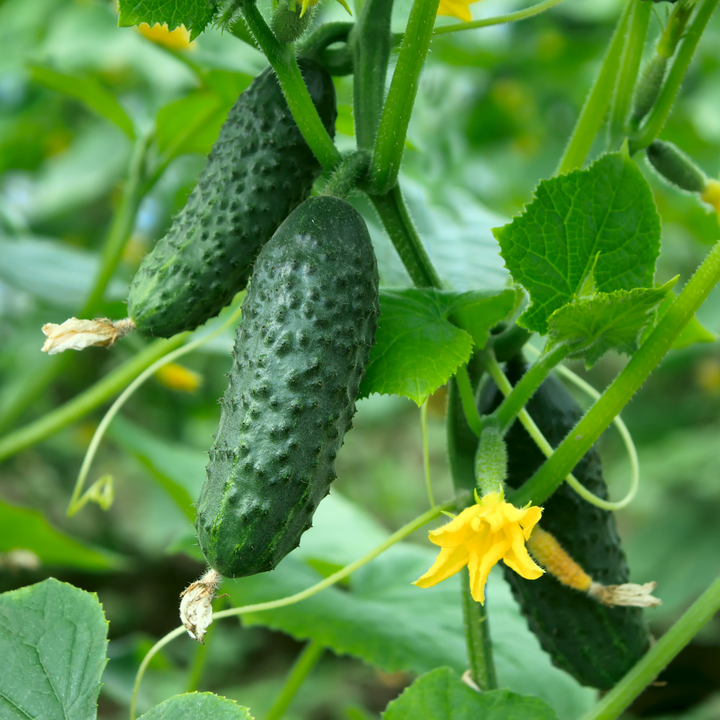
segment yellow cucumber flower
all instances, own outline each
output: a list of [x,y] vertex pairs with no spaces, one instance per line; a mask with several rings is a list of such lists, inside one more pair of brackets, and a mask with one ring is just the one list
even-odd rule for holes
[[469,570],[471,595],[476,602],[484,603],[486,581],[492,567],[501,560],[512,569],[526,579],[538,579],[545,571],[533,561],[524,545],[542,514],[542,508],[530,506],[520,510],[504,500],[502,492],[486,494],[478,503],[464,510],[449,523],[429,533],[430,541],[442,548],[432,568],[413,584],[424,588],[431,587],[460,571],[467,565]]
[[438,11],[438,16],[452,16],[464,21],[472,21],[472,16],[469,7],[469,5],[480,0],[440,0]]
[[190,33],[182,24],[170,32],[168,28],[167,24],[155,24],[151,26],[146,23],[142,23],[136,27],[136,30],[146,38],[153,42],[174,50],[182,50],[194,47],[190,40]]

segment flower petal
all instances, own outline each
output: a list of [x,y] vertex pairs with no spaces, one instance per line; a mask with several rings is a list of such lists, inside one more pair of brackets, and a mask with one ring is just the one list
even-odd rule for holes
[[471,552],[468,565],[470,576],[470,588],[473,599],[477,602],[484,603],[485,597],[484,589],[489,573],[492,568],[503,556],[509,547],[509,543],[505,540],[501,540],[498,542],[494,542],[488,550],[482,553]]
[[460,571],[464,566],[468,564],[469,554],[468,550],[466,546],[462,546],[452,549],[442,548],[434,564],[423,576],[413,583],[414,585],[425,588],[433,586]]
[[468,533],[472,532],[471,523],[474,517],[478,514],[479,510],[476,504],[465,509],[454,519],[439,528],[429,531],[429,537],[430,541],[441,547],[449,548],[456,547],[467,542]]
[[542,568],[536,564],[530,556],[525,545],[523,532],[518,525],[512,525],[507,528],[507,535],[510,545],[510,547],[503,559],[506,565],[523,577],[527,579],[537,579],[545,572]]

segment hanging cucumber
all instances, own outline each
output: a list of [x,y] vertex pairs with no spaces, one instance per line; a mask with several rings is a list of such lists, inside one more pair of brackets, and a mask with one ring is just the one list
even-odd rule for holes
[[[549,573],[536,580],[528,581],[513,572],[506,572],[505,576],[532,630],[555,663],[582,683],[600,689],[610,689],[649,650],[649,638],[640,607],[608,607],[587,595],[562,584]],[[541,524],[582,567],[587,574],[602,585],[618,585],[628,582],[629,572],[612,513],[593,506],[579,497],[567,484],[562,484],[545,503]],[[527,406],[528,412],[551,445],[556,448],[583,415],[581,409],[560,381],[551,375],[540,387]],[[509,455],[507,485],[515,489],[530,478],[545,458],[521,424],[516,420],[505,438]],[[572,471],[576,478],[595,495],[607,500],[608,494],[597,452],[593,447]],[[488,413],[500,404],[501,395],[494,383],[488,383],[481,394],[481,412]],[[516,359],[508,364],[508,377],[514,385],[525,371],[523,361]]]
[[229,385],[222,402],[221,419],[198,504],[196,528],[201,549],[210,565],[226,577],[240,577],[270,570],[297,545],[303,532],[310,527],[313,513],[335,477],[334,460],[353,417],[357,392],[375,335],[378,312],[378,271],[369,235],[362,217],[345,201],[329,196],[310,198],[291,213],[258,255],[238,330]]
[[[257,76],[232,107],[195,187],[167,233],[143,260],[130,288],[127,309],[137,329],[144,335],[168,337],[185,330],[192,330],[217,314],[247,284],[256,255],[290,212],[308,197],[321,168],[294,122],[274,72],[270,67]],[[299,64],[312,99],[328,132],[333,136],[336,116],[335,90],[330,75],[319,62],[303,59]]]

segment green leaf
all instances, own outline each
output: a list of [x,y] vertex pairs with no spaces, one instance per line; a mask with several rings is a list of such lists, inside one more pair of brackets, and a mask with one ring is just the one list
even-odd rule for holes
[[383,720],[415,720],[419,718],[430,718],[438,720],[557,720],[557,716],[545,702],[536,698],[526,697],[504,690],[495,690],[481,693],[471,688],[450,668],[440,667],[420,677],[395,700],[390,703],[383,715]]
[[[490,328],[508,316],[515,304],[515,291],[510,289],[459,293],[434,290],[404,289],[381,291],[379,327],[360,393],[362,398],[374,392],[407,396],[421,406],[425,399],[447,381],[459,366],[469,359],[474,344],[484,347]],[[462,329],[452,322],[450,317],[466,329]]]
[[167,24],[169,30],[173,30],[182,24],[190,31],[190,40],[194,39],[203,31],[213,18],[216,12],[218,4],[216,0],[167,0],[119,0],[119,26],[124,27],[146,23],[151,26],[158,24]]
[[177,695],[170,698],[141,716],[139,720],[187,720],[187,718],[196,718],[200,720],[253,720],[246,707],[242,707],[232,700],[208,692],[202,693],[193,692],[181,695]]
[[205,478],[206,454],[182,445],[171,443],[156,436],[122,417],[117,417],[111,426],[110,435],[126,451],[138,459],[151,475],[167,492],[175,501],[191,522],[196,518],[194,506]]
[[51,578],[40,583],[0,595],[0,656],[5,660],[0,678],[0,715],[4,718],[42,718],[46,720],[95,720],[102,672],[106,662],[107,624],[96,596]]
[[94,78],[88,76],[82,77],[58,72],[47,67],[39,66],[32,66],[31,70],[33,79],[44,86],[80,100],[93,110],[112,122],[133,140],[135,136],[135,129],[132,121],[115,97]]
[[618,152],[603,156],[589,167],[543,181],[537,187],[534,199],[511,223],[493,231],[501,246],[501,253],[511,274],[530,294],[531,304],[518,321],[524,327],[542,334],[547,333],[549,316],[574,298],[595,262],[594,272],[598,290],[606,293],[643,287],[652,287],[655,265],[660,245],[660,221],[650,187],[633,161],[625,154]]
[[0,553],[6,553],[15,550],[28,550],[38,557],[43,564],[47,565],[73,567],[91,570],[102,570],[119,567],[124,563],[121,557],[81,542],[53,528],[40,512],[6,503],[0,500]]
[[595,364],[610,348],[631,355],[637,350],[644,330],[653,323],[657,310],[678,278],[676,278],[657,288],[639,288],[628,291],[600,292],[586,299],[577,299],[555,311],[549,318],[549,338],[551,346],[566,344],[578,347],[570,353],[568,357],[584,357],[588,368]]

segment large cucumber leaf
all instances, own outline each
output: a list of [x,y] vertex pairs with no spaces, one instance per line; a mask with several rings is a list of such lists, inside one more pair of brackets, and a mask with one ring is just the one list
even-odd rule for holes
[[173,30],[182,24],[190,31],[191,40],[198,36],[207,26],[213,18],[217,10],[218,3],[205,0],[175,0],[171,2],[164,0],[119,0],[119,25],[123,27],[146,23],[151,26],[158,24],[167,24],[169,30]]
[[141,716],[140,720],[187,720],[187,718],[194,718],[211,720],[253,720],[247,708],[240,706],[232,700],[210,693],[194,693],[181,694],[170,698]]

